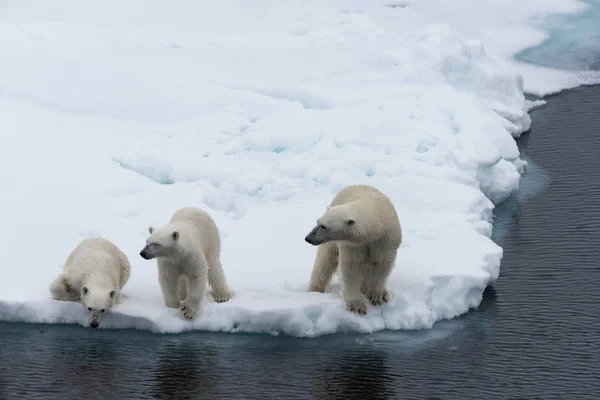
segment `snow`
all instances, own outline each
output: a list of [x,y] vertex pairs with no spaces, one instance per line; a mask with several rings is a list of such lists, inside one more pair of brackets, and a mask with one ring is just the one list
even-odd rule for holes
[[[541,103],[526,101],[522,92],[527,86],[556,91],[556,82],[545,82],[536,71],[509,59],[520,49],[540,42],[544,36],[529,24],[534,16],[581,11],[581,3],[572,0],[517,2],[423,0],[407,2],[322,1],[255,2],[233,1],[209,2],[101,1],[6,1],[0,23],[0,106],[1,114],[0,185],[3,195],[1,240],[5,249],[0,286],[0,321],[86,324],[87,316],[80,304],[53,301],[48,288],[71,250],[84,238],[99,235],[116,243],[129,257],[133,268],[122,302],[103,318],[102,328],[130,328],[173,333],[192,330],[266,333],[310,337],[339,332],[372,332],[384,329],[428,329],[438,320],[454,318],[479,305],[484,288],[498,278],[503,249],[491,240],[493,208],[517,189],[525,166],[514,140],[531,125],[527,110]],[[404,238],[390,282],[391,301],[383,307],[368,306],[367,316],[346,313],[337,280],[327,294],[305,292],[316,250],[303,239],[338,190],[358,182],[376,186],[391,197],[400,216]],[[222,263],[235,297],[219,305],[208,295],[202,317],[188,323],[162,304],[155,263],[140,258],[149,225],[161,226],[182,206],[198,206],[212,213],[221,231],[223,243]],[[561,74],[572,83],[570,72],[540,68],[548,74]]]
[[[466,36],[478,38],[497,56],[505,60],[508,64],[523,76],[525,92],[540,96],[544,96],[557,93],[563,90],[586,84],[600,83],[600,71],[566,70],[529,64],[514,59],[520,52],[536,47],[551,39],[550,30],[559,24],[566,18],[576,16],[590,11],[591,7],[597,7],[594,2],[575,0],[560,0],[556,1],[538,0],[529,0],[525,2],[517,0],[486,0],[482,1],[456,0],[449,1],[435,0],[414,0],[406,2],[412,14],[405,14],[414,21],[439,22],[447,23],[457,28]],[[564,48],[556,47],[553,54],[560,58],[576,60],[580,58],[590,58],[590,48],[581,49],[589,54],[565,54]],[[580,32],[572,37],[595,44],[595,35],[590,38]],[[586,25],[580,29],[596,29],[597,21],[593,20]],[[569,30],[578,33],[578,27]]]

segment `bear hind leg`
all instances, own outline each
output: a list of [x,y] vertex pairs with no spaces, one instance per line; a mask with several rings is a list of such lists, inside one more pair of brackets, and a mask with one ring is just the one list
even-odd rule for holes
[[337,244],[333,243],[326,243],[318,246],[317,252],[308,288],[308,292],[317,292],[324,293],[330,282],[338,266],[339,250]]
[[227,283],[222,266],[220,260],[216,259],[209,263],[208,278],[208,282],[212,289],[212,295],[215,302],[220,303],[228,301],[233,295],[233,294]]

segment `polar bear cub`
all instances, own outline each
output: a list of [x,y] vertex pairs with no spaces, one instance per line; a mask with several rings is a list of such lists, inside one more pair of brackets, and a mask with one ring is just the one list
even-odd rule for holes
[[211,287],[215,302],[227,302],[233,295],[227,283],[220,260],[220,251],[221,243],[219,231],[214,221],[209,214],[199,208],[185,207],[178,210],[172,217],[169,223],[159,228],[148,227],[150,235],[147,239],[145,247],[140,251],[140,256],[147,260],[157,258],[159,282],[165,304],[168,308],[178,308],[181,316],[188,321],[200,314],[208,283]]
[[103,314],[113,306],[120,303],[122,289],[129,279],[131,268],[128,258],[115,244],[101,237],[83,239],[70,254],[63,267],[63,271],[59,275],[51,284],[50,289],[53,299],[64,301],[80,301],[89,313],[89,323],[92,328],[97,328],[100,324]]
[[374,306],[388,302],[387,280],[394,266],[398,250],[402,241],[402,233],[399,219],[394,206],[390,199],[376,188],[366,185],[352,185],[339,192],[334,198],[323,215],[318,219],[316,225],[305,238],[306,242],[318,247],[309,285],[309,291],[324,292],[334,273],[338,270],[343,298],[349,311],[359,314],[366,314],[366,307],[361,297],[362,291]]

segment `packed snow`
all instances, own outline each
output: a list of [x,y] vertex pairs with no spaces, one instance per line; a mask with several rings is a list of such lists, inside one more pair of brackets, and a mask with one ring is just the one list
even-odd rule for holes
[[[543,79],[509,58],[523,47],[540,42],[544,35],[529,24],[534,16],[581,11],[580,1],[480,1],[475,5],[465,0],[375,1],[175,1],[82,2],[73,0],[31,1],[5,1],[0,26],[0,135],[0,185],[3,195],[1,237],[4,249],[0,285],[0,321],[87,324],[86,312],[80,304],[51,300],[49,286],[71,251],[85,237],[102,236],[116,243],[129,257],[133,269],[121,303],[102,319],[102,328],[131,328],[172,333],[193,330],[270,333],[306,337],[342,332],[431,328],[436,321],[456,317],[479,305],[484,288],[499,277],[502,249],[491,240],[493,207],[517,190],[525,165],[513,140],[530,127],[529,109],[540,104],[525,101],[524,86],[543,88]],[[349,184],[371,184],[389,195],[397,209],[405,236],[389,283],[391,301],[360,316],[345,311],[337,279],[327,294],[305,292],[317,249],[303,240],[336,192]],[[189,323],[164,306],[158,285],[156,263],[139,257],[150,226],[161,226],[180,206],[198,206],[212,214],[222,233],[224,270],[235,297],[217,305],[208,294],[202,317]],[[540,68],[548,74],[570,74]]]

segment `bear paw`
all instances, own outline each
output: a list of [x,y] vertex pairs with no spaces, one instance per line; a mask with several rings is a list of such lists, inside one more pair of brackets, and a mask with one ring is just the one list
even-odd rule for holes
[[386,304],[388,301],[388,291],[384,289],[384,290],[373,292],[368,295],[368,297],[371,303],[375,306]]
[[191,320],[195,318],[199,313],[199,309],[197,308],[184,303],[183,302],[179,308],[179,312],[182,318],[186,320]]
[[232,298],[233,294],[231,291],[226,291],[228,292],[218,293],[213,293],[213,298],[216,303],[221,303],[226,302]]
[[165,299],[164,303],[166,307],[171,308],[180,308],[181,304],[181,301],[177,299]]
[[62,280],[62,284],[64,288],[64,291],[68,300],[75,301],[80,301],[81,299],[81,291],[76,289],[72,286],[68,280],[63,278]]
[[350,301],[346,303],[346,307],[349,312],[355,313],[359,315],[365,315],[367,312],[366,306],[362,300],[353,300],[355,301]]
[[326,288],[325,287],[313,284],[310,284],[307,290],[307,292],[314,292],[321,293],[325,293]]

